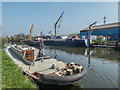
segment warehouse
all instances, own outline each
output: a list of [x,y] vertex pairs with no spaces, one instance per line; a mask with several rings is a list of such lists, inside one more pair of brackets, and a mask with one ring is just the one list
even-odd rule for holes
[[[91,27],[92,33],[91,31],[91,35],[96,36],[102,36],[106,37],[110,40],[120,40],[120,22],[116,22],[118,23],[112,23],[100,25],[98,25]],[[80,30],[80,33],[79,38],[84,39],[84,38],[88,38],[88,35],[89,31],[88,26],[87,28]]]

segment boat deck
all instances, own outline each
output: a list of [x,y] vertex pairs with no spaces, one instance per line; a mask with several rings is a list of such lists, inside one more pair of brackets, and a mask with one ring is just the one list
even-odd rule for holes
[[[63,69],[64,67],[65,69],[65,63],[61,62],[62,61],[57,61],[57,60],[52,58],[50,59],[46,59],[38,61],[37,61],[33,64],[31,66],[27,65],[18,57],[10,50],[10,47],[7,47],[5,52],[9,55],[15,64],[19,66],[18,67],[24,71],[25,72],[30,74],[31,73],[38,72],[42,74],[47,74],[54,73],[56,70],[57,72],[56,68]],[[54,69],[51,69],[51,67],[54,63],[55,67],[57,67]]]

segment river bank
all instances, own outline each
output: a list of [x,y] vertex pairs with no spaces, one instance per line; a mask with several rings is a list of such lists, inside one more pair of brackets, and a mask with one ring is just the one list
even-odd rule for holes
[[3,51],[2,52],[2,88],[33,88],[37,89],[37,85],[33,82],[32,83],[32,79],[25,76],[24,76],[22,71],[14,64],[9,56]]

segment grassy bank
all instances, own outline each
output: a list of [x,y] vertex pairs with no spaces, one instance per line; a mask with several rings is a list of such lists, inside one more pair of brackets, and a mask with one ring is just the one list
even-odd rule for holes
[[17,67],[18,66],[14,64],[11,59],[6,53],[2,51],[2,88],[37,88],[36,84],[31,81],[30,78],[27,77],[23,75],[23,72]]

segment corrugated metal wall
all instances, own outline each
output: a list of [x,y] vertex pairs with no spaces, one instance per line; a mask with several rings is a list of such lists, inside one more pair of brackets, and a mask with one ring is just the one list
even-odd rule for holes
[[[119,27],[115,27],[113,28],[101,29],[97,30],[93,30],[91,34],[91,35],[104,36],[109,36],[110,38],[110,40],[116,40],[120,39],[120,27],[118,28]],[[82,38],[82,36],[85,36],[87,39],[88,35],[88,31],[83,31],[81,32],[80,33],[79,38]]]

